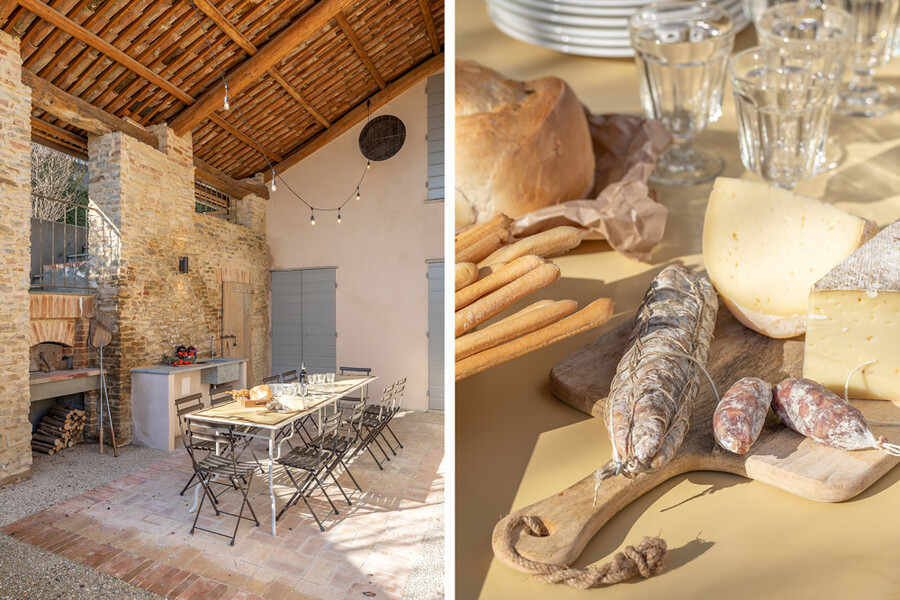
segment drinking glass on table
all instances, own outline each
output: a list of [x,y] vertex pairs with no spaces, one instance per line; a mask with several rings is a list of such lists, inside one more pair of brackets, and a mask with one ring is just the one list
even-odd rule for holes
[[646,116],[662,121],[673,135],[674,144],[659,158],[651,182],[673,185],[691,185],[711,180],[723,170],[722,157],[693,148],[693,138],[720,117],[727,60],[734,43],[734,25],[728,13],[718,6],[695,2],[676,1],[650,4],[638,10],[629,20],[629,32],[639,73],[641,99]]
[[[855,28],[854,18],[846,11],[833,5],[817,4],[802,1],[780,3],[770,7],[756,21],[757,37],[761,45],[773,47],[808,47],[815,48],[834,55],[840,62],[839,66],[840,74],[844,72],[847,58],[851,45],[853,32]],[[816,170],[823,171],[836,167],[843,158],[843,150],[832,141],[827,139],[820,151]]]
[[737,54],[729,62],[729,72],[733,87],[736,109],[741,157],[744,166],[764,179],[784,188],[792,188],[796,183],[813,175],[816,171],[819,151],[826,138],[829,117],[840,80],[841,68],[840,60],[831,53],[808,47],[753,47]]
[[333,388],[334,383],[335,379],[335,373],[331,372],[329,372],[325,374],[325,383],[331,388]]
[[840,90],[835,111],[841,114],[856,116],[879,116],[889,113],[900,106],[900,96],[895,88],[883,83],[877,83],[874,79],[875,69],[887,62],[893,53],[893,47],[900,14],[900,0],[842,0],[840,5],[854,16],[856,25],[849,55],[851,78],[848,84]]

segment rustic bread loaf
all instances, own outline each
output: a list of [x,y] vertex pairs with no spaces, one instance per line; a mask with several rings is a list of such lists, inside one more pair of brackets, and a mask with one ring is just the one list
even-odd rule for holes
[[272,389],[267,385],[259,385],[251,389],[249,397],[251,401],[258,402],[267,401],[273,397]]
[[510,80],[491,70],[469,61],[457,61],[455,97],[456,141],[456,229],[484,221],[501,212],[513,217],[563,201],[585,197],[593,187],[595,163],[590,133],[584,108],[564,81],[552,76],[526,82]]

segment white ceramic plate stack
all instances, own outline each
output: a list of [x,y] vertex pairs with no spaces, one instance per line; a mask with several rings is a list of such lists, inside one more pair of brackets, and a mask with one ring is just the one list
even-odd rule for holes
[[[639,7],[649,4],[650,0],[486,0],[489,14],[493,22],[500,30],[514,38],[565,53],[595,57],[632,57],[633,53],[628,36],[628,19]],[[711,4],[716,4],[727,10],[732,17],[739,32],[749,23],[743,14],[741,0],[712,0]]]

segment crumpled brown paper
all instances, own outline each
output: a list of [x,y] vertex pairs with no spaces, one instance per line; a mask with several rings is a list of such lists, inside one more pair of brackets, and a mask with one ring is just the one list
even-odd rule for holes
[[596,199],[572,200],[525,214],[514,221],[511,232],[518,238],[562,225],[576,226],[587,230],[585,239],[606,239],[615,250],[633,259],[648,262],[653,248],[663,237],[667,214],[667,209],[655,200],[655,195],[646,182],[655,168],[656,159],[672,141],[671,135],[661,122],[640,117],[614,114],[610,115],[588,115],[596,161],[595,182],[592,194]]

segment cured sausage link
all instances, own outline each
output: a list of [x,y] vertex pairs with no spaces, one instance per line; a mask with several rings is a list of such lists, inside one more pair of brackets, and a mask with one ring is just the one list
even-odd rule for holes
[[756,377],[745,377],[736,382],[725,394],[716,408],[713,418],[713,430],[716,441],[723,448],[737,454],[745,454],[760,435],[773,397],[773,389],[771,384]]

